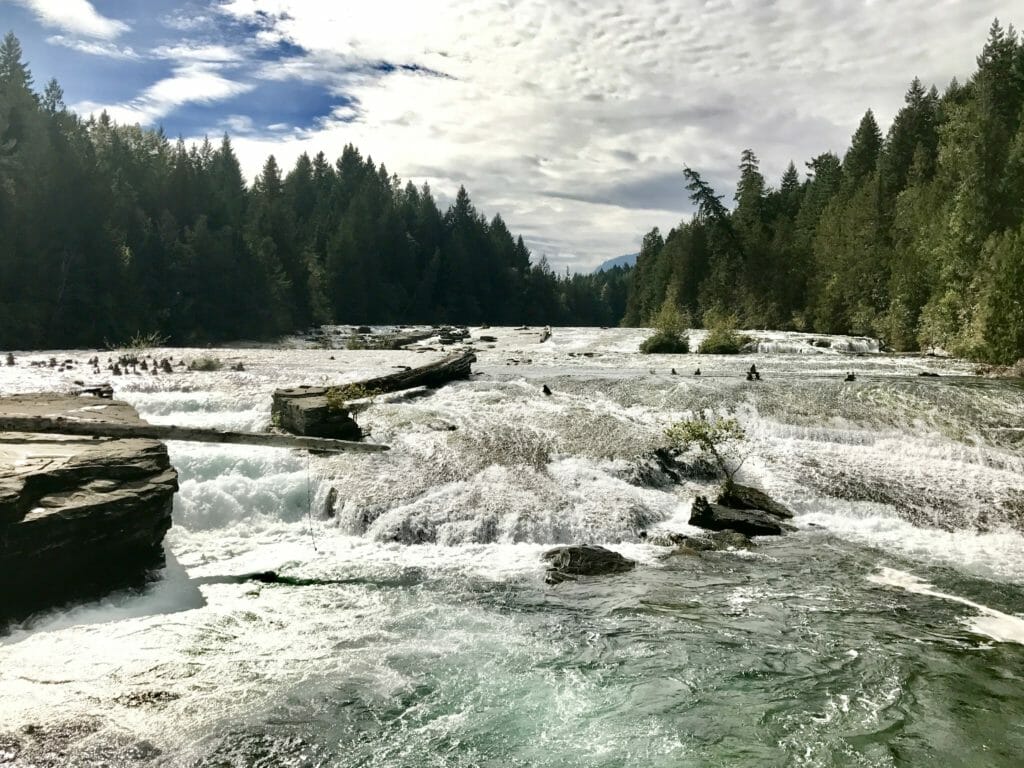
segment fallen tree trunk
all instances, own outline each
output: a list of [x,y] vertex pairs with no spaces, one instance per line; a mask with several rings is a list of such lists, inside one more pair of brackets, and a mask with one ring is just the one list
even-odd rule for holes
[[330,452],[378,452],[388,450],[388,446],[373,444],[286,434],[239,432],[214,429],[140,423],[115,423],[101,420],[40,416],[20,416],[2,415],[0,419],[0,432],[13,432],[120,438],[139,438],[163,440],[256,445],[270,447],[294,448]]
[[359,439],[361,431],[351,415],[353,410],[344,401],[420,387],[436,388],[455,380],[467,378],[471,373],[471,364],[477,359],[471,351],[451,355],[433,363],[365,380],[338,385],[334,387],[306,386],[276,390],[273,395],[272,418],[274,424],[292,434],[344,439]]

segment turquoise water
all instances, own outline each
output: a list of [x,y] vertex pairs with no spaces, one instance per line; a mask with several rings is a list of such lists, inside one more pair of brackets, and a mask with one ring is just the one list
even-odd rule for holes
[[[547,345],[502,329],[498,348],[481,351],[480,376],[421,398],[381,398],[361,418],[393,450],[385,456],[312,459],[279,450],[171,445],[182,482],[164,575],[149,590],[35,618],[0,641],[0,765],[347,766],[1019,766],[1024,752],[1024,538],[1022,531],[1024,391],[1012,383],[964,378],[967,366],[929,359],[807,353],[798,334],[774,334],[759,355],[740,358],[642,358],[634,354],[637,331],[558,330]],[[681,557],[639,542],[640,528],[687,531],[689,502],[707,483],[643,487],[629,482],[668,422],[705,407],[736,413],[751,437],[742,479],[765,488],[797,510],[797,533],[744,550]],[[246,374],[204,374],[160,383],[127,381],[120,393],[152,421],[258,427],[265,422],[273,386],[380,369],[416,355],[267,349],[222,351],[245,360]],[[601,542],[640,561],[632,573],[547,586],[539,554],[555,542]],[[237,576],[268,569],[310,581],[304,586],[253,583]],[[754,359],[765,376],[753,389],[739,375]],[[48,374],[18,369],[4,389]],[[701,378],[668,373],[700,364]],[[338,489],[330,517],[323,515],[331,486]],[[840,381],[851,367],[859,372],[854,387]],[[943,373],[939,380],[917,378],[920,369]],[[508,365],[521,351],[531,364]],[[543,382],[556,394],[538,397]]]

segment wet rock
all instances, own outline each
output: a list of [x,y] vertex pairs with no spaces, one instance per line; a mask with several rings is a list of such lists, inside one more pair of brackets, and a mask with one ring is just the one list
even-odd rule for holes
[[542,386],[542,391],[544,395],[548,396],[552,395],[552,392],[550,388],[546,384]]
[[748,549],[754,546],[753,542],[746,536],[736,531],[727,529],[727,530],[709,532],[702,536],[690,536],[676,532],[657,532],[647,537],[647,542],[659,546],[674,547],[673,555],[693,555],[708,551],[719,551],[731,549]]
[[752,549],[755,545],[749,537],[735,530],[728,529],[721,531],[716,531],[709,534],[706,540],[710,542],[715,550],[742,549]]
[[611,550],[595,545],[571,545],[559,547],[549,550],[542,555],[542,559],[550,563],[546,578],[547,583],[558,583],[580,576],[590,576],[624,572],[635,568],[636,563]]
[[760,510],[780,519],[790,519],[794,516],[792,511],[760,490],[755,488],[739,484],[733,483],[727,485],[718,496],[716,503],[723,506],[740,510]]
[[494,343],[498,341],[497,337],[490,335],[481,335],[478,339],[482,342]]
[[180,694],[162,690],[145,690],[122,695],[115,698],[115,702],[127,707],[133,708],[166,704],[180,698]]
[[[165,444],[153,440],[133,439],[103,440],[61,439],[40,435],[27,435],[0,445],[0,596],[0,617],[15,617],[76,598],[98,596],[110,589],[143,584],[152,569],[163,565],[162,539],[171,525],[172,500],[177,487],[177,474],[170,464]],[[4,406],[11,414],[28,415],[74,412],[84,404],[78,397],[19,395],[5,399]],[[113,421],[138,422],[138,416],[128,404],[110,401],[103,413]]]
[[427,427],[432,431],[441,432],[449,432],[457,430],[457,425],[454,424],[441,419],[435,419],[427,423]]
[[719,470],[715,464],[700,456],[696,456],[684,460],[674,450],[667,448],[661,448],[638,460],[624,475],[620,475],[625,481],[635,486],[659,488],[675,484],[680,484],[686,480],[712,480],[719,477]]
[[747,536],[781,535],[784,529],[777,517],[761,510],[735,509],[711,503],[704,496],[697,496],[694,502],[689,524],[704,529],[714,531],[734,530]]
[[361,334],[368,334],[372,333],[371,327],[364,325],[358,326],[355,330],[356,333]]
[[338,490],[336,487],[332,486],[329,490],[325,499],[322,511],[322,517],[326,519],[333,519],[335,516],[335,509],[338,497]]

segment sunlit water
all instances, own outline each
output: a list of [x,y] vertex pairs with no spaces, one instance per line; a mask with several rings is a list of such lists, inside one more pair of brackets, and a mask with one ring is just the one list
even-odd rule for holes
[[[35,617],[0,639],[0,766],[905,766],[1020,766],[1024,750],[1024,393],[1019,383],[979,380],[963,362],[880,355],[870,340],[762,333],[758,354],[735,357],[639,356],[640,330],[559,329],[542,345],[537,331],[498,330],[498,345],[478,344],[477,376],[426,395],[380,397],[358,419],[390,453],[319,458],[281,450],[171,443],[181,482],[162,577],[144,591]],[[745,551],[681,557],[639,542],[640,529],[686,530],[691,498],[711,488],[700,482],[646,488],[629,482],[670,423],[704,408],[737,413],[751,439],[741,479],[764,488],[797,511],[798,532]],[[226,364],[243,361],[246,371],[113,378],[118,393],[152,422],[265,429],[275,386],[345,381],[430,359],[432,353],[328,351],[295,340],[286,348],[214,349]],[[547,587],[539,555],[554,542],[603,543],[641,562],[634,572]],[[62,388],[83,377],[83,367],[63,373],[22,366],[0,369],[0,391]],[[268,585],[231,577],[267,570],[314,582],[304,586]],[[210,350],[165,350],[158,354],[189,358]],[[746,382],[743,373],[755,361],[763,381]]]

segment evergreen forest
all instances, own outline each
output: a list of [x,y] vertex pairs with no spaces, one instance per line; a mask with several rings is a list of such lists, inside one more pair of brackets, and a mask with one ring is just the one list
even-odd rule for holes
[[970,358],[1008,364],[1024,356],[1024,41],[997,21],[992,24],[973,76],[963,84],[953,81],[942,94],[914,79],[894,120],[884,134],[870,109],[864,114],[843,157],[827,151],[807,161],[804,180],[792,162],[775,188],[767,183],[754,150],[743,150],[734,204],[730,209],[695,169],[685,168],[682,176],[696,208],[695,216],[663,236],[657,228],[645,235],[633,278],[623,325],[649,325],[668,300],[696,324],[871,335],[896,351],[940,348]]
[[38,93],[18,39],[10,32],[0,46],[0,349],[19,349],[97,346],[156,334],[177,345],[270,337],[324,323],[617,324],[625,310],[629,270],[620,268],[588,276],[554,274],[543,257],[534,262],[522,238],[513,235],[498,214],[488,221],[474,206],[463,187],[448,210],[440,210],[429,188],[404,183],[350,145],[334,163],[322,154],[300,156],[292,169],[282,169],[272,155],[248,187],[229,139],[189,147],[157,131],[113,123],[105,113],[86,121],[65,108],[61,87],[53,79]]

